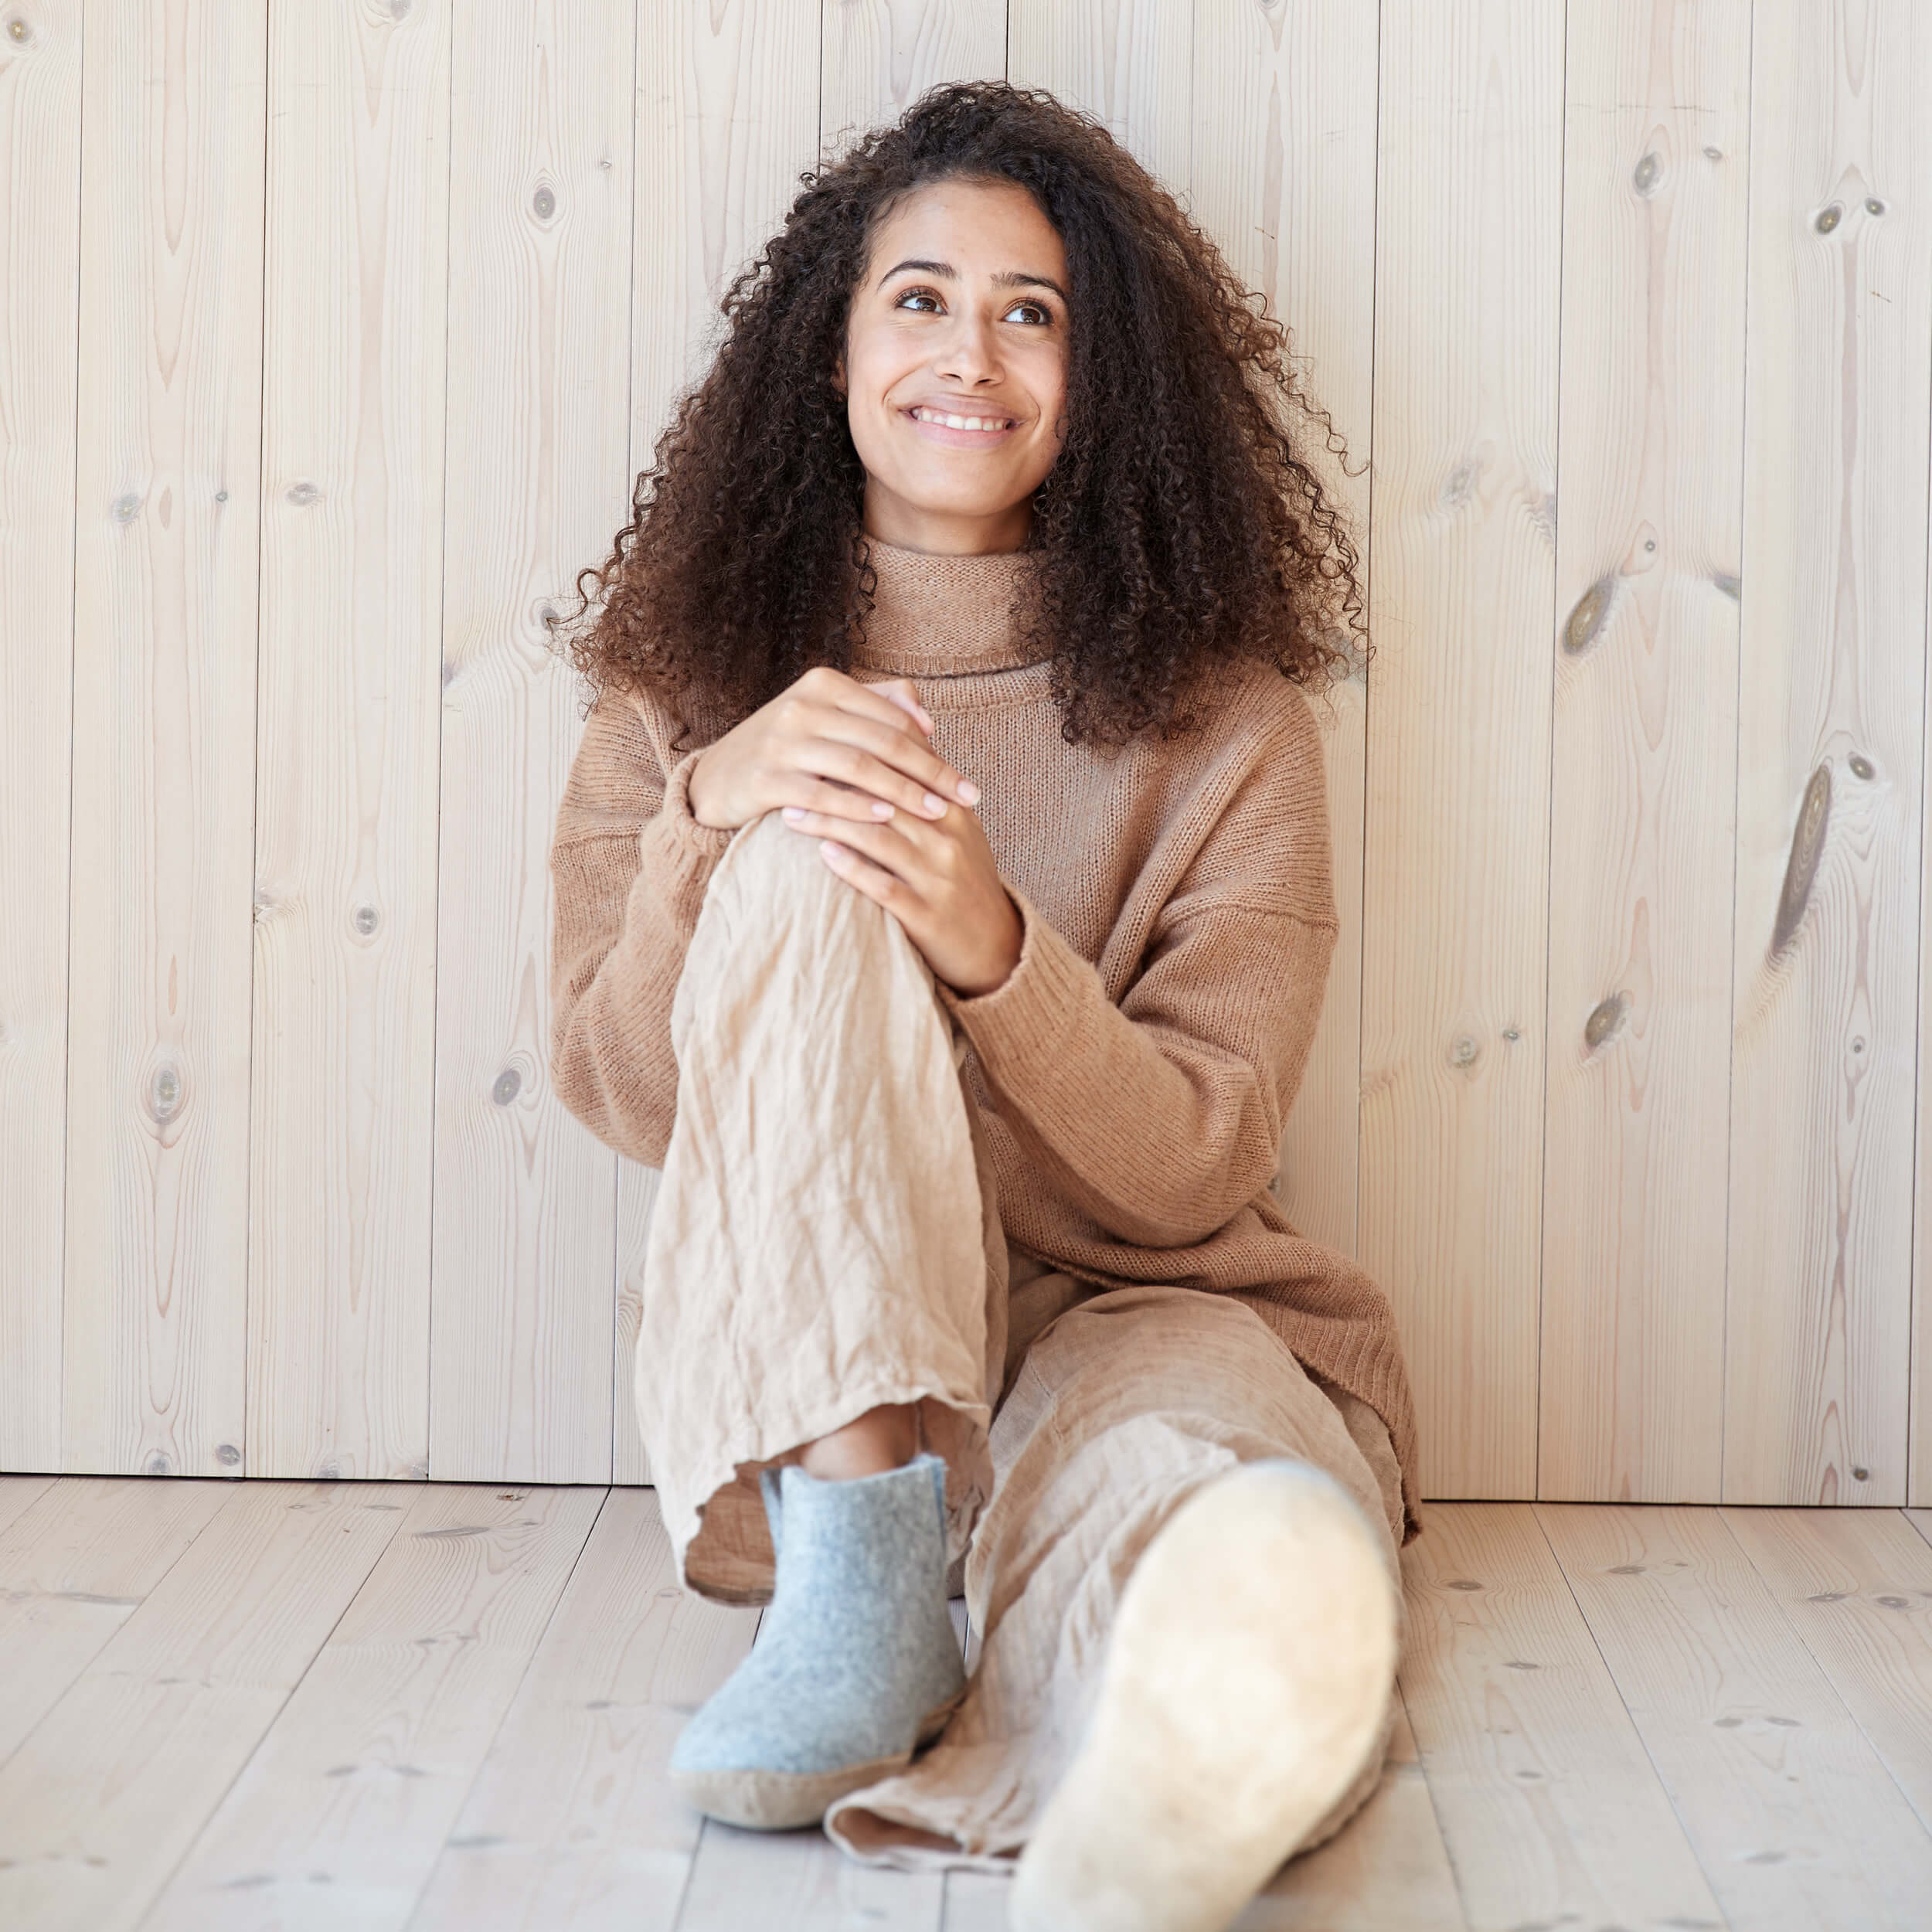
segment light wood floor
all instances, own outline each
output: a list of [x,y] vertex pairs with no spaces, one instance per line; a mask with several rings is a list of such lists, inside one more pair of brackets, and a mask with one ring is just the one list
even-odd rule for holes
[[[380,1927],[710,1932],[736,1928],[996,1932],[1006,1881],[970,1873],[910,1876],[851,1865],[816,1833],[765,1837],[701,1824],[665,1787],[661,1767],[679,1724],[750,1643],[757,1617],[682,1596],[648,1490],[210,1482],[0,1477],[0,1923],[13,1931]],[[1372,1805],[1332,1847],[1289,1866],[1242,1921],[1243,1932],[1353,1928],[1923,1928],[1932,1910],[1932,1512],[1438,1505],[1406,1562],[1411,1614],[1400,1747]]]

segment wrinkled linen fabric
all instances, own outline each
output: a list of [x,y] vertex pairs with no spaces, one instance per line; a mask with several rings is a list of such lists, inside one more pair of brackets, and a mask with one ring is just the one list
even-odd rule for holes
[[[962,1037],[927,965],[893,917],[829,869],[810,838],[770,814],[736,831],[710,878],[672,1012],[679,1099],[647,1246],[634,1387],[641,1424],[682,1579],[702,1594],[739,1603],[768,1598],[774,1563],[757,1481],[801,1445],[883,1403],[917,1404],[924,1447],[946,1459],[948,1555],[959,1561],[981,1654],[967,1698],[937,1744],[906,1771],[839,1801],[825,1828],[849,1855],[883,1864],[1005,1866],[1079,1741],[1121,1593],[1141,1551],[1195,1490],[1244,1461],[1293,1457],[1335,1475],[1377,1529],[1393,1579],[1405,1518],[1402,1478],[1386,1427],[1366,1402],[1312,1377],[1250,1306],[1175,1284],[1114,1288],[1080,1281],[1011,1241],[999,1217],[997,1177],[963,1077]],[[1331,1835],[1373,1789],[1386,1747],[1383,1744],[1306,1844]]]
[[[937,982],[939,999],[964,1032],[964,1079],[997,1179],[1001,1223],[1018,1245],[1092,1285],[1179,1285],[1246,1303],[1311,1374],[1362,1399],[1385,1423],[1403,1473],[1408,1536],[1420,1530],[1417,1420],[1389,1295],[1352,1257],[1298,1231],[1273,1193],[1284,1126],[1315,1037],[1338,934],[1321,735],[1309,696],[1267,661],[1220,666],[1201,709],[1204,730],[1112,747],[1070,742],[1063,732],[1063,665],[1037,622],[1038,553],[928,556],[865,539],[876,597],[860,638],[828,640],[825,655],[862,683],[903,675],[931,716],[933,748],[983,790],[975,811],[1023,928],[1019,961],[1001,986],[970,997]],[[734,835],[696,819],[689,791],[696,760],[738,718],[703,695],[611,684],[597,695],[560,802],[553,840],[549,1077],[563,1105],[608,1145],[649,1167],[664,1165],[679,1099],[670,1012],[709,879]]]

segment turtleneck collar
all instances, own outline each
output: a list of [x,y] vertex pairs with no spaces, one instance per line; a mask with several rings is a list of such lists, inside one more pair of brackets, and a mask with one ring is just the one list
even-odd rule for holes
[[1036,580],[1038,554],[1026,552],[964,555],[934,554],[904,549],[866,536],[876,583],[875,607],[866,620],[866,639],[853,651],[852,666],[893,674],[944,675],[1015,668],[1040,660],[1049,653],[1026,648],[1019,635],[1021,600]]

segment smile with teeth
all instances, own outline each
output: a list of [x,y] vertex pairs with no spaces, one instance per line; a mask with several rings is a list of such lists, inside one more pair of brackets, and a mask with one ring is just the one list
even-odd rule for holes
[[956,429],[998,434],[1015,426],[1013,419],[1001,417],[970,416],[947,413],[922,406],[913,406],[908,413],[916,420]]

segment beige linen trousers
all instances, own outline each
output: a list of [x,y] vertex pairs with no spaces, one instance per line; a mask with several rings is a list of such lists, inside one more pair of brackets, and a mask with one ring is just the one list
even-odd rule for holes
[[[947,1461],[948,1550],[980,1648],[968,1697],[939,1741],[903,1773],[840,1800],[825,1828],[849,1855],[883,1864],[1006,1869],[1081,1736],[1120,1595],[1140,1553],[1190,1494],[1243,1461],[1294,1458],[1334,1475],[1378,1531],[1400,1601],[1400,1478],[1385,1427],[1366,1404],[1313,1379],[1258,1316],[1239,1302],[1194,1288],[1089,1284],[1005,1240],[989,1156],[963,1070],[966,1046],[923,957],[893,916],[831,870],[811,837],[770,813],[737,830],[712,876],[675,995],[670,1029],[679,1072],[675,1117],[647,1242],[634,1389],[641,1431],[682,1581],[704,1596],[739,1603],[768,1600],[773,1566],[757,1472],[879,1403],[917,1404],[924,1445]],[[1387,1745],[1383,1743],[1301,1849],[1332,1835],[1373,1789]]]

